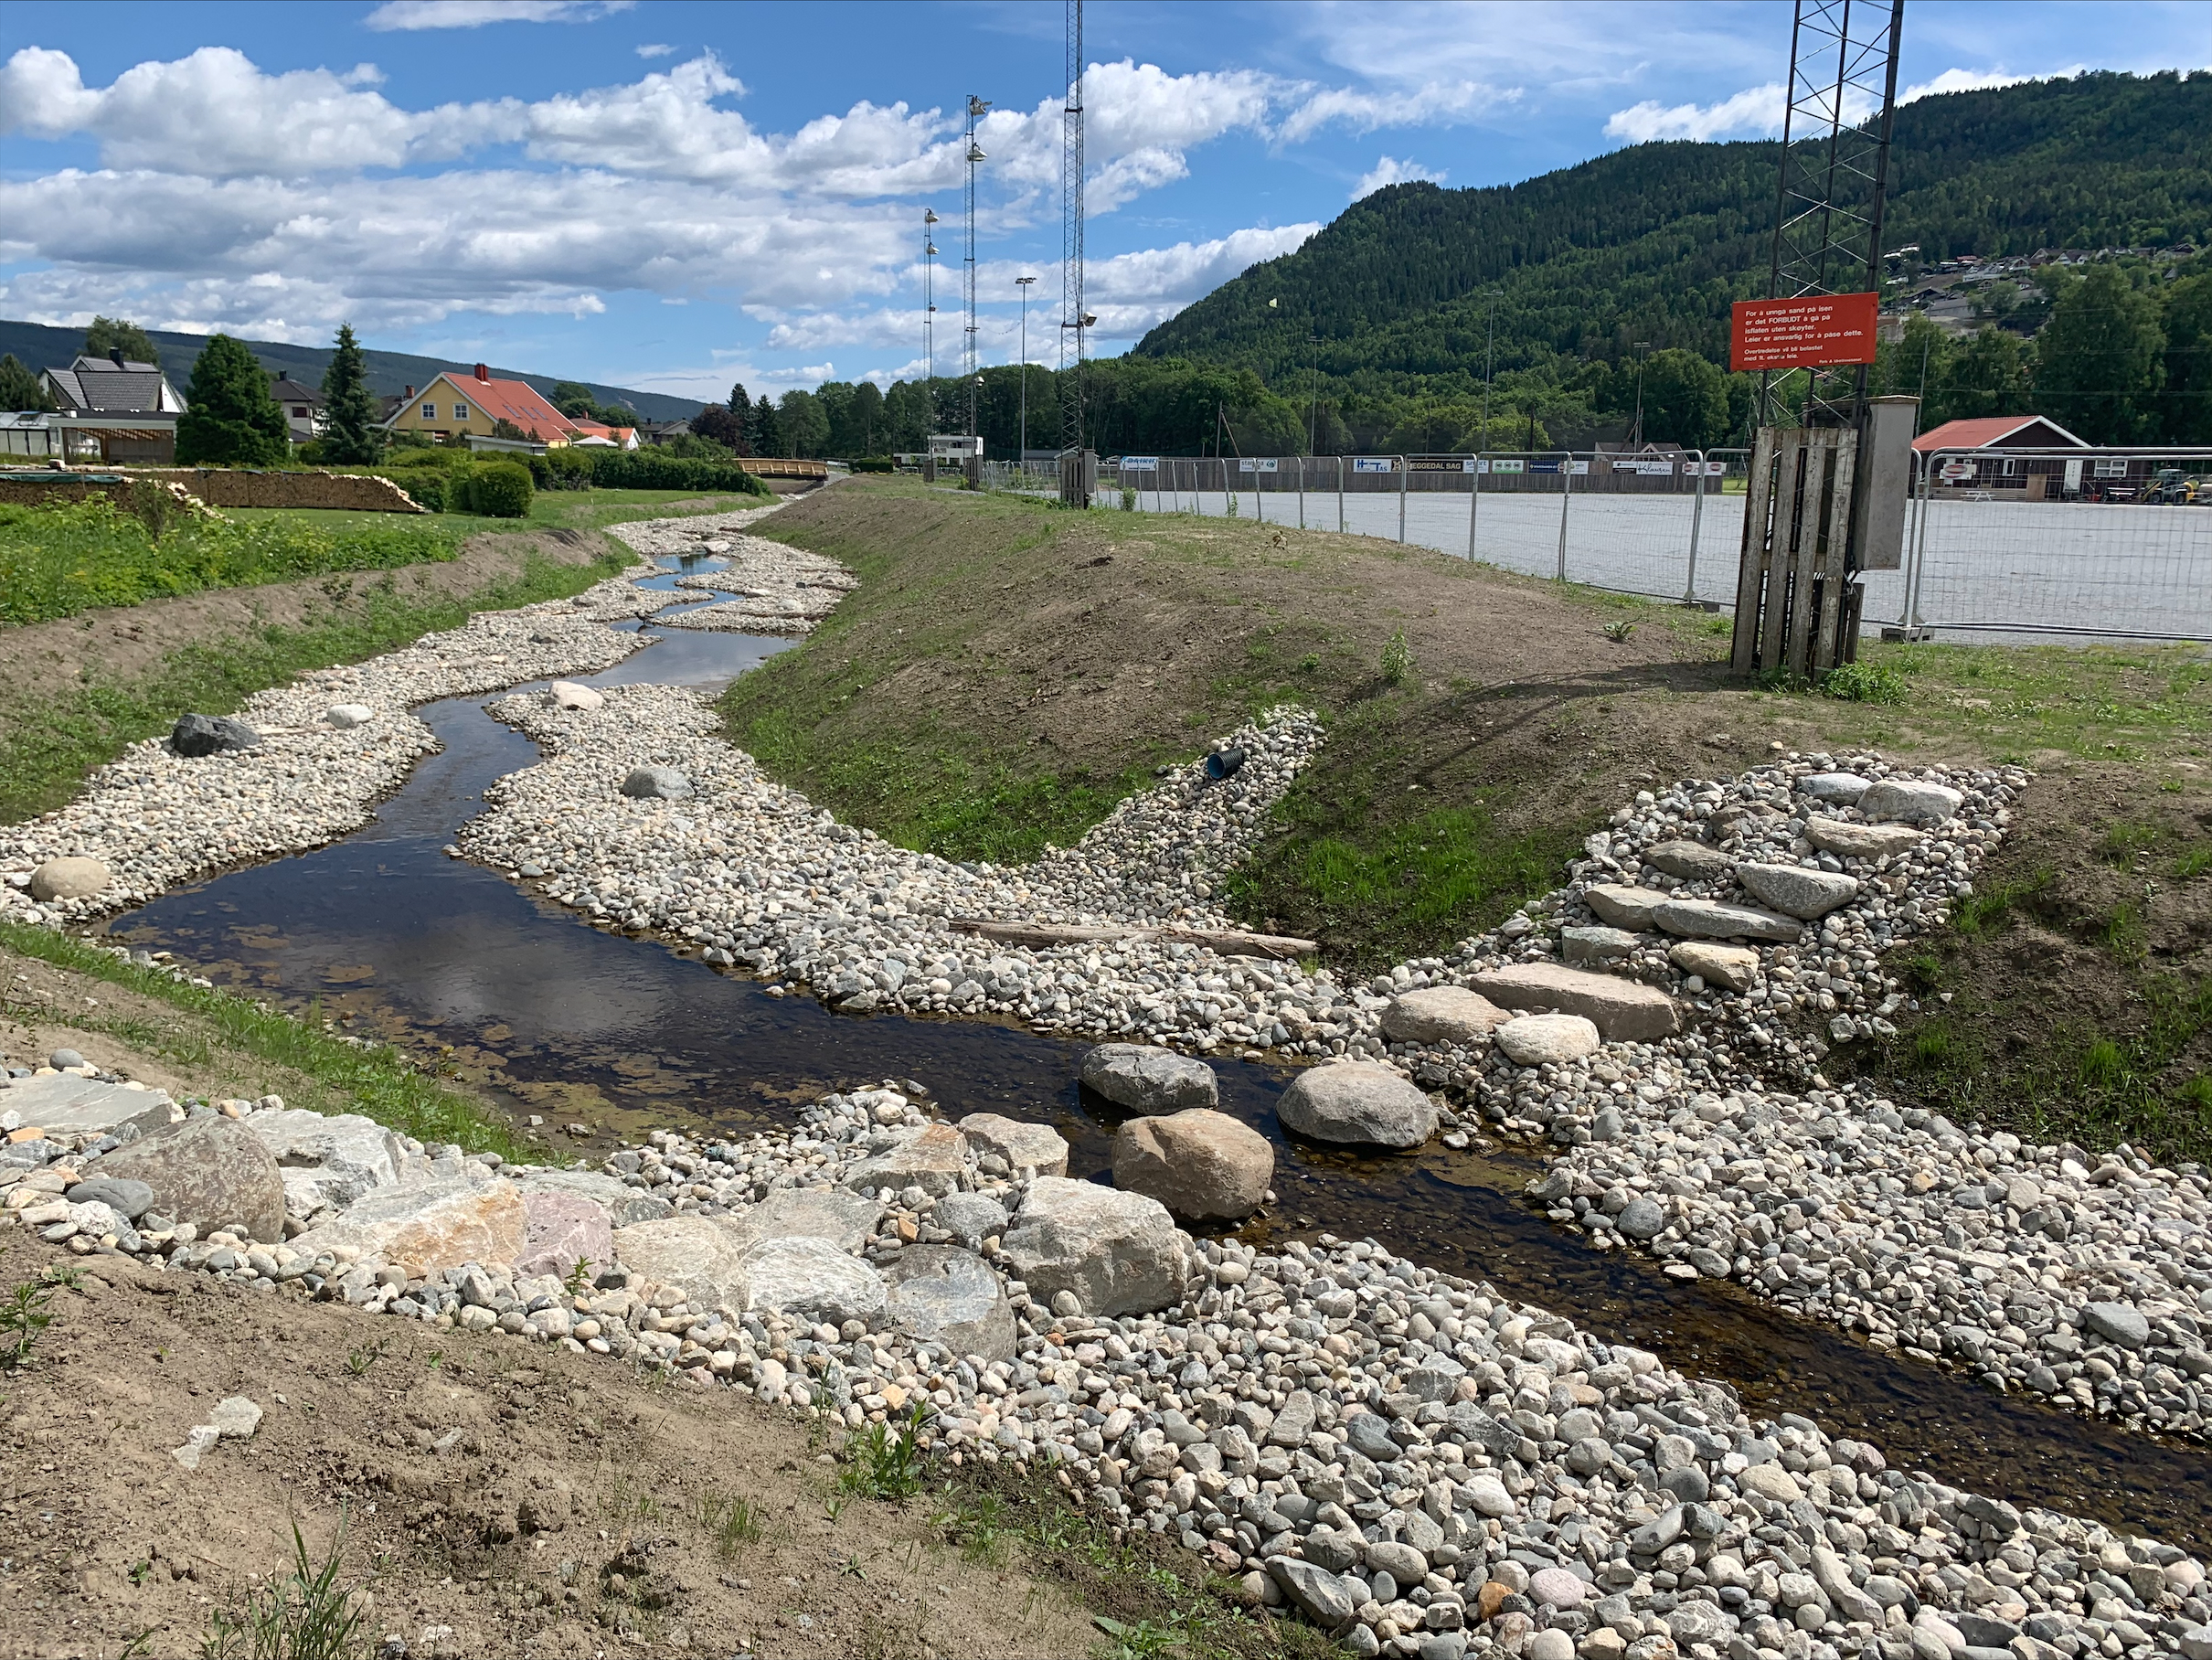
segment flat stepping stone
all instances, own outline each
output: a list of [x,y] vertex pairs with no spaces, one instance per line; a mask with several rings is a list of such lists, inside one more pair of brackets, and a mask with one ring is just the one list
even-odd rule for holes
[[1870,786],[1869,781],[1856,773],[1833,771],[1808,775],[1798,781],[1796,789],[1816,800],[1835,802],[1847,805],[1857,803]]
[[1901,780],[1884,780],[1871,785],[1856,803],[1863,814],[1871,821],[1941,822],[1953,816],[1964,803],[1962,792],[1940,784]]
[[1583,898],[1594,913],[1607,925],[1631,931],[1648,931],[1654,926],[1651,917],[1658,907],[1669,901],[1670,896],[1654,889],[1618,884],[1604,884],[1586,888]]
[[1815,847],[1840,857],[1877,859],[1906,851],[1921,839],[1922,833],[1906,825],[1865,825],[1818,816],[1807,819],[1803,834]]
[[0,1110],[16,1112],[20,1124],[39,1127],[53,1134],[106,1133],[134,1121],[144,1129],[164,1127],[172,1122],[171,1101],[165,1091],[58,1074],[20,1080],[0,1092]]
[[1858,895],[1860,885],[1856,878],[1795,865],[1773,863],[1746,863],[1737,868],[1738,882],[1749,892],[1771,907],[1788,915],[1813,921],[1848,903]]
[[1686,839],[1675,839],[1655,845],[1643,850],[1641,857],[1643,862],[1670,876],[1691,880],[1713,880],[1726,875],[1735,863],[1728,856],[1702,843]]
[[1591,1021],[1607,1042],[1647,1042],[1669,1037],[1681,1028],[1680,1011],[1673,999],[1656,987],[1603,974],[1587,972],[1552,963],[1530,963],[1489,972],[1477,977],[1474,988],[1501,1006],[1578,1015]]
[[1625,960],[1639,945],[1639,935],[1616,927],[1569,927],[1561,931],[1561,956],[1569,963],[1606,963]]
[[1484,1037],[1511,1016],[1479,994],[1459,986],[1432,986],[1396,995],[1382,1015],[1380,1024],[1384,1034],[1390,1041],[1417,1044],[1452,1043],[1463,1045]]
[[1526,1067],[1569,1062],[1597,1053],[1601,1041],[1597,1026],[1582,1016],[1568,1014],[1526,1015],[1500,1027],[1494,1036],[1498,1048],[1515,1064]]
[[1781,942],[1796,942],[1803,924],[1797,919],[1749,907],[1708,900],[1673,900],[1654,911],[1654,923],[1664,931],[1684,937],[1721,940],[1746,938]]
[[1731,991],[1744,991],[1753,984],[1760,968],[1759,953],[1751,948],[1703,941],[1685,941],[1671,947],[1668,959],[1686,974],[1696,975],[1709,984],[1716,984]]

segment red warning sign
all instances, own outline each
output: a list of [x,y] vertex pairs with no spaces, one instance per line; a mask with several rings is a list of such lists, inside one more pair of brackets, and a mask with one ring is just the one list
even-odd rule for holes
[[1878,296],[1875,292],[1805,298],[1736,302],[1732,317],[1731,366],[1737,372],[1872,363],[1876,358]]

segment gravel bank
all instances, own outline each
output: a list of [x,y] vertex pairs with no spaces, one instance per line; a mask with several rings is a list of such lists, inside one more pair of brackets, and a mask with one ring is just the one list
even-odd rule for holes
[[[612,1155],[599,1171],[504,1167],[495,1158],[399,1142],[367,1122],[288,1112],[275,1100],[145,1109],[112,1131],[19,1142],[0,1155],[0,1201],[22,1224],[85,1256],[128,1250],[151,1266],[217,1274],[438,1326],[505,1334],[666,1369],[675,1379],[741,1389],[858,1430],[874,1422],[917,1436],[940,1457],[1054,1466],[1070,1491],[1129,1526],[1179,1539],[1248,1593],[1335,1631],[1351,1652],[1442,1659],[1473,1651],[1587,1660],[2199,1660],[2212,1642],[2201,1562],[2159,1542],[1891,1469],[1877,1445],[1830,1438],[1804,1419],[1750,1420],[1726,1388],[1674,1371],[1481,1284],[1440,1276],[1365,1243],[1324,1237],[1264,1254],[1230,1240],[1200,1242],[1138,1196],[1059,1180],[1058,1137],[977,1114],[957,1125],[931,1121],[921,1098],[889,1088],[824,1099],[801,1125],[738,1143],[689,1144],[673,1133]],[[196,1194],[209,1215],[266,1202],[250,1172],[217,1197],[206,1177],[219,1147],[228,1171],[258,1169],[289,1218],[280,1243],[161,1213],[172,1192]]]

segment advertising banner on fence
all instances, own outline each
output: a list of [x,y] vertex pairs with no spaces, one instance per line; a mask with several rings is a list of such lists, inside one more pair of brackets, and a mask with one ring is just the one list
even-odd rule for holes
[[1866,293],[1781,300],[1736,302],[1732,313],[1731,367],[1739,372],[1873,363],[1876,356],[1878,294]]
[[1275,474],[1279,469],[1279,461],[1273,458],[1241,458],[1239,463],[1239,473]]
[[1504,475],[1523,474],[1527,471],[1527,463],[1523,459],[1487,459],[1480,462],[1477,472]]
[[1611,462],[1611,472],[1654,476],[1674,476],[1675,463],[1670,459],[1637,458],[1616,458]]
[[1156,472],[1160,463],[1156,456],[1123,456],[1119,463],[1119,469],[1123,472]]
[[1353,471],[1357,474],[1388,474],[1394,472],[1396,463],[1394,458],[1356,457],[1353,461]]

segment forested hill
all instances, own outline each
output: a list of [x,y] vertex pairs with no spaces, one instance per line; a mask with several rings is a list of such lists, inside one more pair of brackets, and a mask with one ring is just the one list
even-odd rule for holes
[[[1317,363],[1324,377],[1366,390],[1452,394],[1481,378],[1491,288],[1496,287],[1496,368],[1539,368],[1564,356],[1618,356],[1633,341],[1689,349],[1725,363],[1729,303],[1765,293],[1775,204],[1778,144],[1765,143],[1640,144],[1516,186],[1452,190],[1421,182],[1390,186],[1360,200],[1296,251],[1251,269],[1147,335],[1132,355],[1253,368],[1272,385]],[[1930,262],[1966,251],[1986,256],[2037,250],[2212,241],[2212,72],[2141,77],[2107,73],[1924,98],[1898,111],[1885,242],[1891,248],[1917,242]]]

